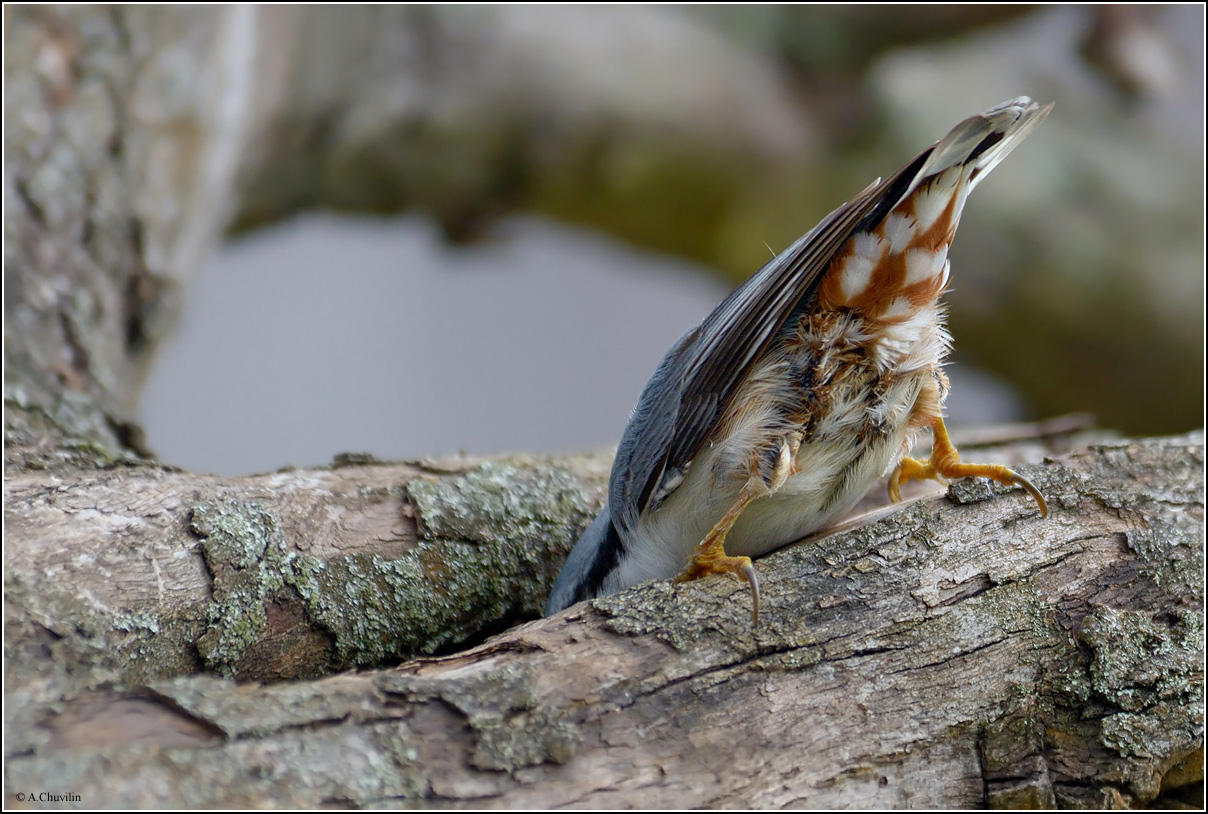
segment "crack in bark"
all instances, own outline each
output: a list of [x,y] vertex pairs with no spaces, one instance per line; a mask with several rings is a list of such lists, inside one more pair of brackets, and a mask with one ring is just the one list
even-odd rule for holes
[[1006,636],[983,643],[971,648],[954,653],[940,660],[929,662],[923,662],[898,670],[889,671],[887,675],[896,675],[934,668],[968,657],[1008,641]]

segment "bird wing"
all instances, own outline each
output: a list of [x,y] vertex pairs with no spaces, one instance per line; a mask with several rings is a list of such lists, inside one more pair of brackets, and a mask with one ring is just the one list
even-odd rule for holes
[[612,475],[609,501],[614,521],[623,529],[633,528],[642,512],[674,490],[674,483],[703,446],[744,379],[783,326],[799,307],[810,302],[832,258],[855,233],[875,226],[903,196],[931,150],[926,151],[888,181],[878,181],[828,215],[821,222],[732,292],[701,324],[682,336],[667,354],[639,399],[618,449]]

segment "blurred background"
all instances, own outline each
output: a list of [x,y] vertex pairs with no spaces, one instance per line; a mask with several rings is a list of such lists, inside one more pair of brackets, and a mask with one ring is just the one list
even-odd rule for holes
[[987,6],[393,7],[269,10],[292,49],[265,68],[293,101],[270,116],[259,155],[248,156],[230,239],[183,288],[176,334],[156,358],[140,406],[149,444],[167,464],[234,475],[326,462],[339,452],[368,452],[386,460],[449,453],[564,452],[615,444],[643,385],[672,341],[711,311],[729,289],[873,179],[893,172],[966,116],[1019,94],[1057,103],[1052,115],[974,194],[953,247],[949,323],[953,335],[951,425],[988,424],[1086,410],[1103,426],[1141,435],[1180,432],[1204,425],[1204,10],[1202,5],[1075,7]]

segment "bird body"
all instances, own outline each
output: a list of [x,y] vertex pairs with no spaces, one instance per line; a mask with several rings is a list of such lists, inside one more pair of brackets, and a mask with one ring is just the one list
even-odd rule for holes
[[[890,494],[897,500],[897,482],[913,478],[981,476],[1024,486],[1046,511],[1042,496],[1029,482],[1005,468],[961,463],[943,428],[942,407],[949,384],[940,366],[950,347],[939,298],[949,282],[948,251],[968,194],[1050,111],[1023,96],[968,119],[890,178],[871,185],[757,272],[671,348],[641,396],[620,443],[610,479],[608,503],[581,538],[554,587],[546,612],[553,613],[580,599],[609,594],[648,579],[676,576],[683,580],[720,572],[741,573],[752,585],[758,619],[758,582],[749,560],[827,526],[852,507],[880,477],[891,471]],[[935,432],[935,450],[929,463],[903,457],[925,427]]]

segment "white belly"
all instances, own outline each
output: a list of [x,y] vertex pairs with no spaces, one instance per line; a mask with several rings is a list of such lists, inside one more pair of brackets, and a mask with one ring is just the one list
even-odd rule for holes
[[[861,499],[879,478],[896,466],[908,444],[909,418],[914,399],[928,373],[906,378],[887,395],[888,403],[903,405],[891,415],[877,414],[881,429],[873,441],[858,441],[857,426],[818,427],[819,432],[801,445],[794,460],[797,471],[775,492],[751,501],[726,537],[725,548],[727,555],[756,557],[784,546],[833,523]],[[605,581],[603,593],[610,593],[649,579],[670,578],[681,572],[697,546],[737,500],[745,479],[726,472],[719,462],[732,458],[729,451],[714,447],[699,454],[680,485],[660,507],[643,515],[633,535],[625,539],[625,552],[613,573]]]

